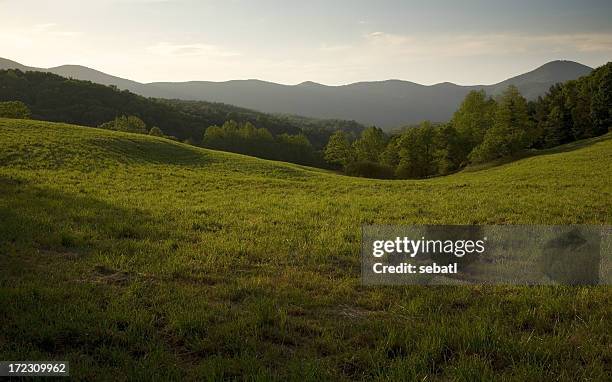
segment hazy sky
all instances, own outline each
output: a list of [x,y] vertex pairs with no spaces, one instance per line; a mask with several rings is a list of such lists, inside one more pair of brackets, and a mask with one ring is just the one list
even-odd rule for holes
[[517,0],[509,1],[387,1],[381,0],[317,1],[226,0],[222,1],[158,0],[102,0],[92,1],[56,0],[50,1],[0,0],[0,56],[31,66],[48,67],[64,64],[81,64],[115,75],[143,82],[158,81],[257,79],[292,84],[309,80],[332,85],[368,80],[400,79],[429,84],[447,81],[463,84],[490,84],[529,70],[553,59],[569,59],[595,67],[612,60],[612,1]]

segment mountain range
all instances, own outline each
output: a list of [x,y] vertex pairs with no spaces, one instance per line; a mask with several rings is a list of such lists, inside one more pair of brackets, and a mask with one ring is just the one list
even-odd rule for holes
[[551,61],[531,71],[492,85],[480,85],[464,86],[446,82],[433,85],[426,85],[400,80],[361,82],[338,86],[328,86],[309,81],[294,85],[286,85],[258,80],[236,80],[221,82],[202,81],[142,83],[110,75],[87,67],[76,65],[66,65],[50,68],[38,68],[26,66],[11,60],[0,58],[0,69],[18,69],[24,71],[38,71],[49,72],[66,77],[107,85],[112,85],[148,97],[219,102],[240,106],[268,113],[289,114],[318,118],[354,120],[364,124],[390,128],[419,122],[423,120],[444,121],[449,119],[467,93],[472,90],[485,90],[489,95],[497,96],[510,84],[516,85],[526,98],[534,99],[543,94],[554,84],[578,78],[591,72],[592,68],[573,61]]

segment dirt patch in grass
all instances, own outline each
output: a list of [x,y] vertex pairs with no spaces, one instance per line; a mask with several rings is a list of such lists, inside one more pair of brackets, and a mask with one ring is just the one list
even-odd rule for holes
[[351,319],[363,319],[372,315],[377,313],[376,312],[353,306],[345,305],[341,305],[333,311],[333,315],[334,314]]
[[75,260],[80,258],[84,256],[84,254],[72,251],[62,251],[45,249],[41,249],[37,252],[44,256],[53,257],[57,257],[65,259],[71,259]]
[[90,281],[107,284],[116,284],[123,285],[129,283],[135,276],[127,272],[115,270],[102,265],[95,265]]

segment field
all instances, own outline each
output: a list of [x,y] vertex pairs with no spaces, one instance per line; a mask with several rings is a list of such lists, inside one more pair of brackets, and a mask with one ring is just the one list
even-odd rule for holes
[[495,167],[422,181],[386,181],[352,178],[310,168],[202,149],[159,138],[54,123],[0,119],[0,360],[69,360],[72,377],[90,380],[362,380],[609,380],[612,373],[612,289],[608,287],[366,287],[360,285],[359,249],[361,224],[612,224],[612,140],[610,135],[570,145]]

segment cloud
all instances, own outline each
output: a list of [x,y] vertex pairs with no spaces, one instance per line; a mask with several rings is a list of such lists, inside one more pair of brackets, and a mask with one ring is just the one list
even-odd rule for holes
[[54,46],[61,42],[63,42],[68,38],[73,38],[81,34],[78,32],[61,29],[61,25],[54,23],[43,23],[34,25],[15,28],[7,28],[3,29],[0,25],[0,48],[10,50],[14,48],[19,50],[24,49],[28,49],[42,47],[49,47]]
[[[64,37],[71,37],[79,35],[81,33],[77,32],[68,30],[57,29],[61,27],[56,23],[45,23],[41,24],[38,24],[31,27],[29,33],[34,35],[44,34],[49,36]],[[26,30],[25,33],[28,33]]]
[[574,47],[576,50],[584,52],[612,52],[612,34],[575,34],[573,35],[560,35],[544,36],[542,39],[543,42],[547,42],[554,46],[563,46]]
[[114,1],[118,3],[137,4],[147,4],[166,3],[174,2],[177,0],[116,0]]
[[604,33],[532,35],[510,34],[463,35],[414,36],[394,34],[377,31],[365,35],[360,43],[354,48],[361,51],[366,50],[386,51],[390,54],[408,54],[421,57],[461,57],[487,55],[509,55],[536,51],[541,52],[612,52],[612,34]]
[[149,52],[159,55],[179,57],[192,56],[224,57],[233,57],[240,56],[240,53],[223,49],[215,45],[198,43],[192,44],[177,44],[166,42],[160,42],[147,48]]
[[[505,73],[517,73],[556,59],[573,59],[596,67],[598,60],[609,58],[612,52],[612,33],[536,34],[505,33],[489,34],[443,34],[429,35],[391,33],[381,30],[375,30],[358,36],[354,40],[340,44],[327,43],[319,45],[316,51],[296,51],[284,61],[282,67],[276,67],[275,73],[290,73],[294,77],[311,79],[324,83],[344,83],[369,79],[403,78],[429,84],[445,81],[467,84],[480,83],[493,83],[504,79]],[[585,57],[591,60],[585,62]]]
[[35,25],[31,28],[34,33],[38,33],[46,31],[57,26],[57,24],[55,23],[42,23],[44,24],[39,24]]
[[352,49],[353,46],[349,44],[345,44],[331,45],[326,43],[322,43],[320,47],[320,50],[326,52],[335,52],[344,51]]

